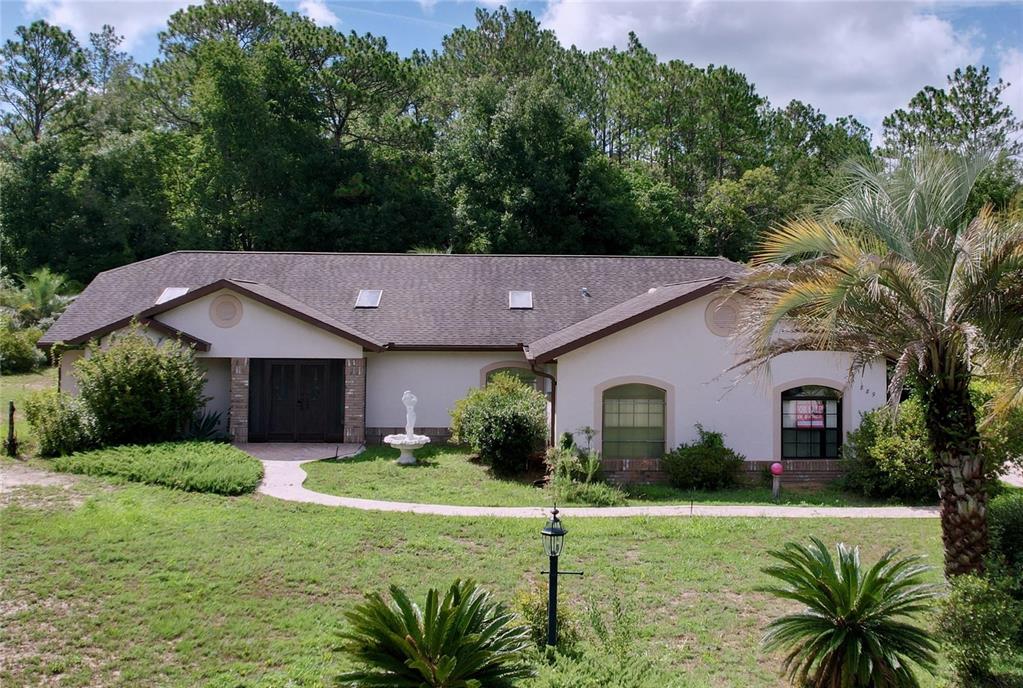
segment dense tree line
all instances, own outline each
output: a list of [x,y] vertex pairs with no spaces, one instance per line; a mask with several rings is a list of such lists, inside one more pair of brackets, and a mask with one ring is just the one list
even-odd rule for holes
[[625,49],[567,50],[526,11],[478,10],[476,27],[454,29],[438,51],[401,58],[380,37],[341,33],[261,0],[214,0],[174,13],[160,37],[159,58],[140,66],[120,49],[120,36],[109,26],[82,46],[72,34],[40,21],[21,27],[2,49],[0,99],[5,103],[1,146],[3,261],[15,273],[46,265],[85,283],[95,272],[177,248],[288,250],[716,254],[744,260],[762,231],[784,217],[818,204],[843,163],[850,157],[893,159],[924,146],[1000,151],[1002,159],[977,200],[1008,204],[1019,188],[1017,122],[997,98],[1005,84],[992,84],[987,70],[970,67],[951,75],[948,89],[927,88],[885,121],[884,147],[872,152],[868,129],[851,117],[833,119],[801,101],[774,108],[741,73],[724,66],[699,67],[677,60],[661,62],[633,35]]

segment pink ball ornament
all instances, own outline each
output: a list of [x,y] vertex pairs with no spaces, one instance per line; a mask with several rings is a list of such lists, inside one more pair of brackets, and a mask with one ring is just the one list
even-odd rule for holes
[[783,472],[783,465],[779,462],[775,462],[770,466],[770,470],[773,476],[781,476]]

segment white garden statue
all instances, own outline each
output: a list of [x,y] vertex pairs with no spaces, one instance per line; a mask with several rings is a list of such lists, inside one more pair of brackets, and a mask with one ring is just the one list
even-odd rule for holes
[[417,463],[413,452],[430,442],[430,437],[423,435],[415,435],[414,430],[416,416],[414,408],[418,400],[411,391],[407,390],[402,394],[402,401],[406,408],[406,422],[404,434],[394,434],[384,437],[384,442],[392,447],[401,450],[397,463],[401,465],[409,465]]

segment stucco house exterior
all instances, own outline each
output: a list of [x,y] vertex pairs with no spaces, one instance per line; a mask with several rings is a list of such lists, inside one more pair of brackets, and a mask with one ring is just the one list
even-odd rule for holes
[[39,342],[43,347],[61,343],[60,387],[75,393],[73,363],[93,345],[137,320],[156,339],[176,337],[192,345],[207,374],[208,409],[221,411],[226,430],[235,441],[374,442],[404,426],[403,389],[418,395],[418,424],[427,435],[443,438],[449,433],[449,410],[470,388],[484,385],[493,372],[510,368],[548,395],[553,438],[570,431],[584,445],[587,426],[612,478],[645,481],[659,479],[657,459],[668,449],[696,437],[696,425],[725,433],[726,444],[747,457],[751,472],[772,461],[783,460],[793,476],[828,477],[836,472],[839,447],[862,413],[883,404],[886,382],[884,362],[871,365],[850,381],[846,353],[790,353],[773,360],[769,374],[737,379],[738,344],[731,338],[737,310],[721,290],[743,267],[723,258],[499,255],[339,254],[178,251],[100,273]]

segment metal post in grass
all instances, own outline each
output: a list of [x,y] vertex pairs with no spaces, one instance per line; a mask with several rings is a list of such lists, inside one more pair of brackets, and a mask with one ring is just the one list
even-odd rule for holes
[[15,417],[15,405],[13,400],[9,402],[8,417],[8,428],[7,437],[5,443],[6,454],[10,457],[16,457],[18,452],[17,444],[17,440],[14,423]]
[[541,531],[541,535],[544,549],[549,558],[549,570],[541,572],[549,575],[548,628],[547,646],[556,646],[557,638],[557,584],[559,575],[575,575],[582,576],[584,572],[558,572],[558,560],[563,548],[565,536],[567,532],[558,516],[559,512],[555,504],[550,517]]

